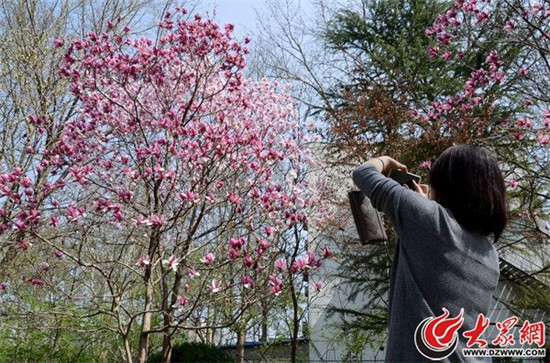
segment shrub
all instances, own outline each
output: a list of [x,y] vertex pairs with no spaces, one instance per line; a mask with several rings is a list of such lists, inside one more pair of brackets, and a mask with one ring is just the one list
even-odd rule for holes
[[[217,363],[234,362],[233,358],[227,353],[212,345],[196,342],[186,342],[184,343],[178,344],[173,347],[172,358],[172,363]],[[161,363],[162,352],[153,353],[149,358],[148,363]]]

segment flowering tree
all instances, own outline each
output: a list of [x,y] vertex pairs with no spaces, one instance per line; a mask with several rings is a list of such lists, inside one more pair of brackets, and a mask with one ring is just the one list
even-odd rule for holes
[[[485,28],[498,33],[500,42],[509,46],[501,50],[495,48],[495,44],[482,44],[487,57],[478,67],[472,70],[471,76],[464,85],[463,91],[432,106],[438,117],[454,113],[461,109],[467,110],[480,107],[497,111],[504,107],[515,110],[512,114],[503,116],[494,111],[494,122],[502,125],[502,133],[493,136],[502,147],[494,147],[505,161],[510,187],[518,201],[513,206],[518,207],[515,213],[525,222],[520,222],[515,232],[521,235],[544,240],[550,237],[547,224],[549,209],[547,190],[550,180],[548,176],[550,132],[549,110],[550,100],[546,91],[550,74],[550,68],[546,60],[550,51],[548,40],[550,8],[548,3],[541,3],[534,1],[499,1],[478,3],[474,1],[456,1],[446,12],[439,15],[433,25],[425,33],[437,40],[438,57],[443,52],[455,67],[461,66],[465,53],[462,39]],[[501,90],[501,97],[495,99],[493,90]],[[515,58],[506,60],[509,53],[514,53]]]
[[[56,179],[46,170],[39,172],[34,168],[43,161],[43,149],[59,140],[67,121],[74,116],[76,99],[67,92],[67,80],[59,78],[57,71],[62,62],[61,49],[56,49],[51,42],[55,38],[87,33],[87,28],[102,29],[107,19],[119,19],[132,25],[133,33],[143,31],[159,13],[156,0],[136,2],[131,0],[110,1],[68,0],[58,1],[35,0],[31,1],[5,1],[0,8],[0,60],[2,67],[0,74],[0,150],[0,171],[2,187],[0,194],[0,207],[2,231],[0,238],[0,291],[2,323],[0,329],[3,360],[79,360],[98,351],[97,357],[105,357],[116,348],[109,332],[99,330],[93,321],[96,317],[86,318],[85,314],[65,315],[81,302],[67,301],[66,297],[76,294],[77,286],[88,281],[78,279],[64,259],[58,259],[52,250],[36,244],[34,239],[29,239],[28,229],[23,229],[27,209],[34,218],[47,212],[46,200]],[[37,286],[48,280],[43,277],[53,273],[74,278],[62,294],[51,294],[53,290]],[[29,115],[42,115],[46,119],[56,121],[39,127],[29,121]],[[146,8],[149,18],[141,17]],[[53,236],[51,228],[43,233]],[[29,201],[29,208],[20,208]],[[58,229],[54,232],[58,235],[62,232]]]
[[[163,334],[163,361],[170,361],[173,335],[180,329],[203,329],[201,312],[209,307],[234,302],[222,325],[230,326],[263,295],[280,293],[283,287],[283,271],[273,266],[275,256],[285,250],[274,243],[277,236],[289,227],[306,222],[306,210],[313,205],[315,199],[306,183],[295,183],[297,174],[308,161],[307,139],[297,127],[291,98],[268,81],[253,82],[244,78],[246,47],[231,38],[232,25],[222,28],[197,14],[192,21],[183,20],[187,10],[177,9],[175,17],[168,12],[159,26],[162,33],[156,44],[148,38],[131,39],[128,29],[108,22],[109,33],[92,33],[68,43],[59,75],[68,80],[71,93],[76,97],[77,114],[62,125],[47,115],[29,115],[28,126],[38,130],[37,141],[25,150],[34,160],[28,172],[16,165],[0,177],[0,187],[9,206],[3,209],[2,232],[14,240],[20,251],[28,249],[33,243],[49,250],[57,258],[74,265],[73,277],[95,276],[101,283],[84,285],[77,291],[95,311],[114,320],[111,328],[123,339],[125,361],[132,361],[132,333],[139,323],[139,362],[146,362],[151,334]],[[27,282],[63,290],[67,286],[48,274],[47,261]],[[59,130],[54,138],[39,136],[52,134],[45,130]],[[63,38],[54,43],[60,48],[65,46]],[[313,266],[299,266],[295,273]],[[193,316],[202,322],[193,326]],[[311,252],[310,259],[320,259]]]

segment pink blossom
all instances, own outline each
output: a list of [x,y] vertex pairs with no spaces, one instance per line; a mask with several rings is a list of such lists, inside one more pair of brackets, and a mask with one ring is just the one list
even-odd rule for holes
[[214,254],[210,252],[206,254],[205,254],[203,258],[200,259],[200,262],[204,264],[209,265],[213,263],[215,258]]
[[56,227],[58,225],[59,221],[59,217],[57,216],[51,216],[50,219],[50,225],[54,227]]
[[273,274],[269,276],[269,283],[271,286],[270,291],[276,295],[277,296],[281,293],[282,289],[282,281],[274,275]]
[[550,144],[550,135],[549,133],[539,132],[537,135],[537,139],[541,145],[545,146],[546,145]]
[[513,135],[516,139],[516,140],[520,141],[524,139],[525,135],[524,133],[519,131],[520,132],[514,132]]
[[28,188],[26,189],[25,190],[25,195],[28,197],[32,197],[34,194],[34,190],[30,189],[32,188]]
[[317,259],[317,258],[314,252],[308,252],[307,255],[307,265],[309,268],[320,267],[322,263],[322,261]]
[[259,242],[259,248],[264,251],[268,249],[270,245],[268,241],[264,239],[261,239]]
[[314,285],[314,287],[315,291],[320,292],[323,286],[324,285],[320,282],[316,282]]
[[132,200],[133,196],[133,192],[132,192],[128,190],[122,189],[123,190],[119,190],[117,194],[121,201],[125,202],[129,202]]
[[28,188],[32,186],[32,182],[30,178],[29,177],[25,177],[20,183],[23,187]]
[[23,221],[15,221],[12,226],[12,229],[15,231],[22,231],[27,229],[28,228],[27,224]]
[[499,84],[502,83],[502,82],[504,78],[504,73],[502,72],[495,72],[491,74],[491,75],[494,81]]
[[70,222],[74,222],[78,221],[81,217],[86,217],[86,213],[83,207],[75,207],[73,203],[70,203],[66,210],[67,213],[67,217]]
[[191,267],[188,271],[188,275],[190,278],[194,278],[200,276],[200,273],[195,270],[195,269]]
[[6,290],[7,286],[7,283],[5,282],[1,282],[0,285],[0,291],[2,291]]
[[46,283],[43,280],[36,277],[33,277],[28,280],[32,285],[38,286],[42,286]]
[[522,210],[519,214],[520,217],[525,219],[530,217],[530,215],[529,211],[525,210]]
[[479,24],[485,21],[489,18],[489,12],[484,10],[485,11],[480,12],[476,19],[476,24]]
[[188,304],[188,299],[184,296],[178,295],[176,303],[171,307],[175,308],[182,307]]
[[532,128],[533,124],[533,121],[530,119],[526,117],[522,117],[524,118],[519,118],[517,122],[517,125],[522,128]]
[[29,249],[29,248],[33,245],[25,240],[21,240],[17,242],[17,247],[20,249],[25,251]]
[[275,229],[271,226],[265,226],[264,229],[265,233],[269,236],[271,236],[273,234],[274,230]]
[[220,291],[221,287],[221,282],[215,279],[213,279],[209,288],[212,293],[216,293]]
[[249,268],[254,266],[254,261],[250,256],[246,256],[243,260],[243,263],[246,267],[250,267]]
[[254,281],[250,276],[246,275],[242,277],[241,282],[245,288],[249,289],[254,287]]
[[430,170],[432,165],[432,162],[430,160],[426,160],[426,161],[421,162],[420,167],[424,169]]
[[504,29],[504,31],[508,32],[514,29],[517,25],[517,23],[515,21],[511,20],[507,22],[506,23],[503,29]]
[[124,220],[124,216],[120,210],[118,210],[113,213],[113,217],[116,221],[120,221],[119,222]]
[[277,260],[276,260],[274,264],[277,269],[282,272],[286,270],[287,266],[287,261],[285,258],[281,258]]
[[150,265],[150,259],[148,255],[144,253],[142,253],[139,260],[137,264],[141,267],[145,267],[149,265]]
[[230,248],[229,253],[229,257],[232,261],[240,257],[240,252],[237,250],[233,248]]
[[40,267],[42,271],[46,271],[45,272],[49,270],[50,266],[49,263],[45,262],[43,262]]
[[63,256],[63,252],[59,251],[61,250],[57,250],[54,252],[54,256],[58,259],[61,259]]
[[446,46],[450,44],[451,38],[452,38],[450,34],[446,32],[440,32],[436,38],[437,42],[441,45]]
[[184,193],[180,193],[179,196],[180,199],[185,202],[195,203],[199,201],[200,200],[200,196],[199,194],[192,191],[188,191]]
[[544,6],[540,3],[539,4],[538,2],[533,4],[531,10],[531,14],[533,14],[534,15],[542,10]]
[[528,75],[529,72],[528,71],[524,66],[521,66],[518,71],[521,75],[525,76]]
[[152,226],[159,227],[165,224],[165,222],[162,215],[155,215],[153,214],[149,216],[148,221]]
[[241,237],[239,238],[232,238],[230,239],[230,243],[231,247],[236,248],[234,249],[239,249],[244,245],[246,241],[245,237]]
[[330,246],[325,246],[324,250],[323,251],[323,257],[326,258],[330,258],[333,254],[333,253],[329,247]]
[[547,111],[544,111],[543,121],[543,125],[547,131],[550,131],[550,110],[545,110]]
[[230,192],[229,194],[228,192],[228,200],[232,203],[238,205],[242,204],[243,200],[238,194]]
[[434,59],[438,57],[439,53],[439,47],[429,46],[428,49],[428,53],[430,58]]
[[232,33],[234,29],[234,25],[229,23],[227,24],[225,24],[224,27],[225,32],[229,34],[230,33]]
[[56,48],[61,48],[64,44],[64,40],[59,38],[58,38],[56,39],[55,39],[53,43],[55,49]]
[[168,259],[163,260],[163,265],[166,265],[175,272],[176,272],[179,264],[179,260],[175,255],[171,255]]
[[297,272],[302,271],[310,267],[308,264],[306,259],[304,258],[298,258],[293,264],[291,270],[292,273],[296,273]]

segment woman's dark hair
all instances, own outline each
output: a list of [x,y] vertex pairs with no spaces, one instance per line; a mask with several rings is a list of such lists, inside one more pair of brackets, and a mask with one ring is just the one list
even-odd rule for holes
[[465,229],[478,232],[484,235],[494,234],[495,243],[501,235],[508,221],[508,207],[506,197],[506,188],[502,173],[495,158],[484,148],[472,145],[460,145],[451,147],[444,151],[434,163],[430,171],[429,180],[435,194],[436,201],[444,207],[450,209],[459,224]]

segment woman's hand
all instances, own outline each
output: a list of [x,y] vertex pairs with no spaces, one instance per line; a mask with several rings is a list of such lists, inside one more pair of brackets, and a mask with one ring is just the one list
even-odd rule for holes
[[426,184],[421,184],[415,183],[417,182],[413,180],[412,182],[414,187],[414,190],[423,196],[429,199],[429,186]]
[[379,156],[381,157],[372,158],[366,162],[373,165],[378,169],[378,171],[387,176],[390,172],[390,171],[395,169],[407,172],[407,167],[394,159],[388,156]]

